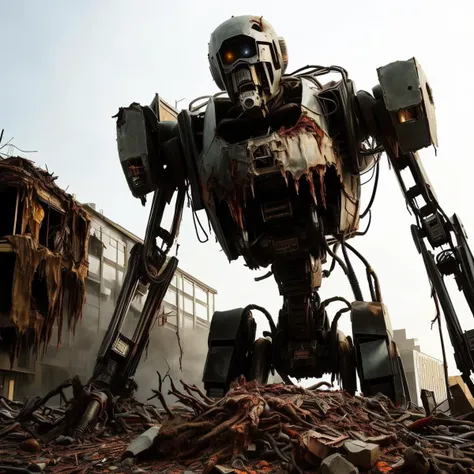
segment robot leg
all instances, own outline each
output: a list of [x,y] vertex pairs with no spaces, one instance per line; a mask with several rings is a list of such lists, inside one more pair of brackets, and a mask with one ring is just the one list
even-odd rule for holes
[[381,393],[389,397],[397,406],[405,406],[410,400],[407,383],[400,356],[396,345],[392,338],[392,330],[389,316],[383,303],[357,301],[352,304],[351,315],[354,345],[356,354],[357,365],[362,393],[366,396],[371,396]]
[[213,316],[208,337],[208,352],[204,368],[203,379],[205,390],[209,397],[218,398],[224,396],[229,389],[232,382],[242,375],[248,380],[255,380],[263,384],[267,383],[271,364],[272,344],[270,339],[264,337],[255,340],[256,332],[256,324],[249,307],[223,311],[216,311]]

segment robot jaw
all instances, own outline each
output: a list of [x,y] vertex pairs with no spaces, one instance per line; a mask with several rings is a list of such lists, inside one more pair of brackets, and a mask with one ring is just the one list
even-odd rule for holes
[[226,79],[227,91],[234,103],[239,104],[242,110],[246,114],[266,114],[266,102],[270,96],[265,90],[264,83],[253,64],[248,65],[246,64],[239,67],[230,73]]

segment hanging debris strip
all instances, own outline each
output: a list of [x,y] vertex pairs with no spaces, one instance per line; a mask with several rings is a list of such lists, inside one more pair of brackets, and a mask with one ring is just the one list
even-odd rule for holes
[[59,347],[63,323],[63,307],[66,311],[68,329],[74,330],[82,314],[85,298],[85,280],[87,273],[88,245],[90,218],[85,209],[76,202],[72,196],[61,189],[55,183],[56,177],[34,165],[31,161],[18,157],[10,157],[0,161],[0,263],[2,284],[11,291],[3,291],[0,300],[0,328],[12,357],[17,353],[23,336],[33,335],[30,345],[38,351],[45,350],[52,337],[53,328],[57,323]]

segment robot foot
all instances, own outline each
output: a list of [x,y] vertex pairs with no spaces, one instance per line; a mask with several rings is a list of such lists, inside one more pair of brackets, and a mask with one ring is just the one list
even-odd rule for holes
[[225,395],[229,389],[232,382],[243,375],[247,380],[255,380],[262,384],[267,383],[271,366],[272,345],[271,338],[263,337],[255,340],[256,332],[256,324],[249,307],[225,311],[218,311],[214,313],[211,324],[208,339],[208,351],[203,374],[203,381],[207,396],[214,398],[219,398]]
[[361,393],[365,396],[373,396],[379,393],[387,396],[398,406],[406,406],[410,400],[407,381],[400,356],[396,345],[392,338],[390,319],[385,307],[382,303],[357,301],[352,304],[351,315],[355,353],[360,382]]
[[334,363],[335,367],[333,370],[333,377],[337,378],[342,389],[352,395],[356,394],[357,386],[356,366],[354,354],[354,348],[352,340],[350,336],[346,336],[340,331],[338,331],[337,336],[336,357]]

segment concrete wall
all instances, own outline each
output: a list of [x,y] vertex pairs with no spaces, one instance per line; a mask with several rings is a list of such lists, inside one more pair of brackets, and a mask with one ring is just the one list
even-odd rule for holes
[[394,330],[394,339],[398,347],[405,371],[406,375],[412,402],[422,406],[421,397],[421,389],[432,390],[435,394],[436,402],[440,403],[447,399],[446,386],[444,376],[443,362],[428,355],[421,352],[417,339],[407,339],[405,330]]
[[419,375],[419,381],[420,389],[426,389],[434,392],[437,403],[440,403],[447,399],[446,382],[445,383],[443,362],[428,355],[421,352],[415,352],[415,361],[417,368],[417,372]]

